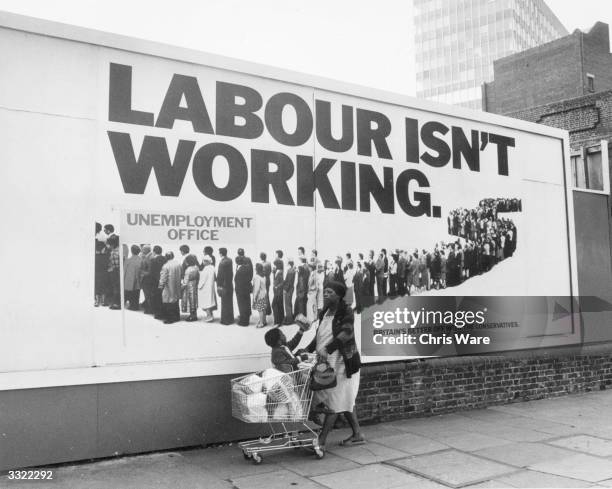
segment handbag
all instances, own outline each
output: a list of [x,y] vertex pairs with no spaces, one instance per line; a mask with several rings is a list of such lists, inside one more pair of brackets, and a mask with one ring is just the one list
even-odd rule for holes
[[334,370],[326,360],[319,360],[312,369],[310,387],[312,391],[316,391],[323,390],[335,387],[337,384],[336,374]]
[[359,371],[362,364],[360,355],[359,351],[355,351],[351,358],[345,360],[346,372],[348,379],[355,373]]

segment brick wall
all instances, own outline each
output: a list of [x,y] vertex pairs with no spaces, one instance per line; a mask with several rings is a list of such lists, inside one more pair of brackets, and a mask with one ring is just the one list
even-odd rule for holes
[[526,352],[504,356],[458,357],[454,358],[392,363],[365,366],[361,372],[360,392],[357,399],[358,417],[364,424],[404,418],[439,414],[494,405],[560,396],[572,393],[606,389],[612,386],[612,343],[573,349],[567,348],[553,350]]
[[587,87],[586,72],[595,76],[594,85],[595,91],[600,91],[612,88],[612,54],[610,54],[609,31],[608,25],[603,23],[598,22],[588,33],[584,34],[583,41],[583,70],[585,74],[584,81],[584,94],[589,93]]
[[576,33],[561,39],[494,61],[494,81],[486,84],[486,110],[495,113],[504,114],[527,107],[575,97],[583,94],[582,87],[580,59],[581,55],[580,38]]
[[604,92],[597,93],[560,102],[537,106],[507,114],[508,116],[520,119],[543,124],[568,130],[570,134],[570,146],[574,149],[595,144],[602,139],[612,139],[612,89]]
[[569,35],[546,44],[496,60],[494,64],[494,81],[484,84],[484,111],[507,115],[528,107],[537,106],[582,96],[589,93],[587,86],[587,73],[595,76],[595,92],[612,89],[612,54],[610,54],[609,27],[604,23],[598,22],[587,32],[575,31]]

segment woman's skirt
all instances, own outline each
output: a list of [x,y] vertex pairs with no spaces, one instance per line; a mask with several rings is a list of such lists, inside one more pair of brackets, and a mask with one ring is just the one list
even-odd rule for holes
[[259,312],[265,312],[267,308],[267,302],[266,297],[255,300],[253,304],[253,309]]
[[337,372],[337,385],[333,388],[319,391],[315,391],[313,406],[321,403],[325,404],[329,409],[335,413],[352,412],[354,408],[359,387],[360,377],[360,372],[353,374],[350,379],[346,377],[344,368],[341,372]]

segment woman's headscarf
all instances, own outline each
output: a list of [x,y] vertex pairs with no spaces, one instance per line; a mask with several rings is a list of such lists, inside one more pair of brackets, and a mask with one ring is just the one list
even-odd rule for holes
[[341,299],[345,296],[346,292],[346,286],[343,284],[339,282],[335,281],[329,281],[331,282],[327,283],[326,288],[328,288],[334,291],[339,297]]

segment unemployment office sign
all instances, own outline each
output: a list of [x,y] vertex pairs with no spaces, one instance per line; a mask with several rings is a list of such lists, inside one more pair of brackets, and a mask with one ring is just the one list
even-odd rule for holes
[[253,225],[253,216],[237,215],[217,215],[174,213],[143,211],[125,211],[122,215],[121,226],[123,230],[122,237],[124,241],[136,243],[145,237],[151,242],[197,242],[218,241],[228,244],[255,244],[255,235]]

